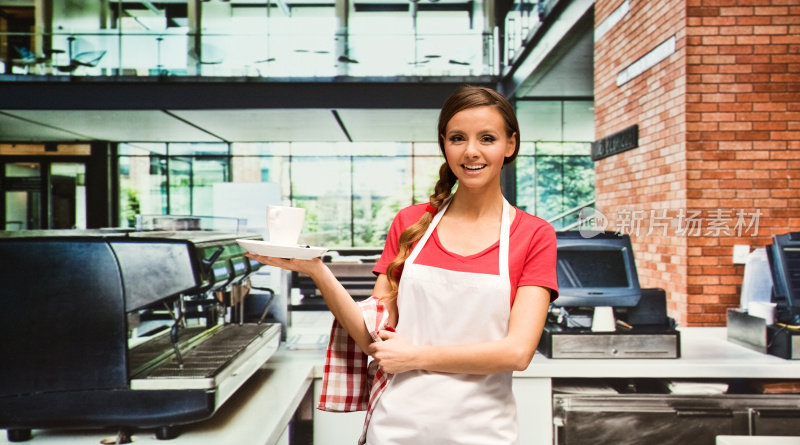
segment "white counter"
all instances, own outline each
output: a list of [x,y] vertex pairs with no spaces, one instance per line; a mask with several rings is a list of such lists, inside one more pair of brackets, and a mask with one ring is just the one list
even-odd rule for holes
[[800,437],[784,436],[716,436],[716,445],[762,445],[766,444],[773,445],[800,445]]
[[[800,362],[758,353],[727,341],[725,328],[683,328],[681,332],[681,359],[549,359],[538,353],[527,370],[514,373],[514,389],[520,416],[522,445],[553,445],[552,393],[553,378],[701,378],[800,379]],[[176,439],[165,441],[157,440],[152,431],[145,430],[135,433],[135,444],[183,445],[228,444],[286,444],[285,428],[315,378],[321,378],[324,361],[324,350],[305,350],[291,351],[281,348],[210,420],[188,425]],[[337,414],[315,411],[315,445],[330,445],[338,442],[352,444],[360,431],[364,413]],[[34,430],[31,444],[99,444],[102,438],[114,437],[115,430],[68,431],[60,430]],[[8,444],[4,430],[0,434],[0,444]]]
[[[726,328],[680,328],[681,344],[681,357],[676,359],[550,359],[537,352],[528,368],[523,371],[514,372],[514,378],[633,378],[637,377],[656,378],[737,378],[800,379],[800,360],[788,360],[754,351],[726,340]],[[307,360],[315,363],[314,378],[321,378],[324,359],[324,351],[301,350],[288,352],[295,359]]]
[[759,353],[727,341],[726,336],[726,328],[681,328],[680,332],[681,338],[681,357],[677,359],[549,359],[543,355],[537,353],[526,371],[515,372],[514,377],[598,378],[607,377],[630,378],[637,377],[662,378],[800,378],[800,362]]

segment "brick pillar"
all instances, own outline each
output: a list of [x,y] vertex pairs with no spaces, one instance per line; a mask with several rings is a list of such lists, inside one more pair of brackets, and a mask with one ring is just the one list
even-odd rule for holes
[[[743,267],[732,263],[733,245],[764,246],[773,234],[800,229],[800,8],[795,0],[676,0],[640,1],[598,0],[595,5],[595,27],[606,31],[595,43],[595,91],[596,139],[602,139],[632,125],[639,125],[639,147],[596,161],[597,206],[610,220],[610,229],[631,234],[642,286],[667,289],[670,314],[683,325],[724,326],[726,308],[738,305]],[[652,51],[674,37],[674,51]],[[617,16],[616,25],[607,26]]]

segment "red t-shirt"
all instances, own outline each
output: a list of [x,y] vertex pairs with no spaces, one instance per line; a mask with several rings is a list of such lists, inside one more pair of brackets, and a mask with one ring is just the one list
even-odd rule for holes
[[[556,240],[554,228],[544,220],[516,208],[516,215],[510,227],[509,258],[509,272],[511,284],[511,304],[513,304],[517,288],[521,286],[541,286],[551,290],[551,302],[558,297],[556,270]],[[415,263],[456,271],[499,275],[499,241],[486,249],[473,255],[465,256],[450,252],[441,244],[436,228],[417,258]],[[396,256],[399,249],[398,240],[403,230],[417,222],[426,210],[426,203],[405,207],[395,217],[390,227],[383,252],[373,269],[374,274],[386,273],[387,266]],[[402,275],[402,265],[399,270]]]

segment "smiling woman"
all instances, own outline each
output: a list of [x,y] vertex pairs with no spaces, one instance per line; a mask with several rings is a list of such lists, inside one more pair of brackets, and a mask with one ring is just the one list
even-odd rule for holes
[[[557,296],[555,232],[548,223],[509,205],[500,188],[501,166],[514,160],[520,145],[519,127],[510,104],[502,95],[488,88],[466,87],[457,90],[443,105],[438,125],[439,146],[446,159],[439,169],[439,179],[427,203],[408,206],[398,211],[388,231],[383,252],[372,271],[378,276],[371,297],[357,304],[321,259],[285,259],[247,254],[258,262],[310,275],[336,320],[327,358],[319,409],[335,411],[367,409],[361,443],[399,445],[425,443],[487,445],[508,445],[518,443],[516,405],[511,389],[511,373],[528,367],[538,343],[549,303]],[[373,375],[374,380],[356,385],[361,392],[340,391],[336,382],[351,381],[362,375]],[[366,357],[352,355],[360,349],[374,357],[368,373]],[[357,369],[342,371],[341,360]]]

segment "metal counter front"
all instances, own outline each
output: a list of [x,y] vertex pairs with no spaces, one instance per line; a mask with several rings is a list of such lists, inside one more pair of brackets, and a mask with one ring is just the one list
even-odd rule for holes
[[[595,422],[594,438],[602,434],[596,425],[604,425],[614,430],[622,423],[628,436],[640,438],[638,443],[663,443],[658,441],[644,441],[650,430],[636,427],[645,424],[655,428],[659,423],[674,436],[680,435],[671,427],[676,419],[681,425],[694,423],[699,429],[708,423],[727,425],[731,432],[718,431],[713,434],[748,434],[748,415],[753,416],[753,428],[769,431],[773,434],[786,434],[784,427],[788,424],[792,434],[800,434],[796,426],[800,420],[800,394],[774,395],[746,394],[700,397],[694,410],[690,397],[651,392],[647,394],[605,394],[590,396],[558,394],[558,386],[566,379],[576,379],[584,382],[602,383],[609,379],[682,381],[687,382],[738,382],[775,381],[800,382],[800,363],[757,352],[727,341],[725,328],[681,328],[681,357],[676,359],[550,359],[538,352],[526,370],[514,373],[514,390],[520,418],[521,445],[551,445],[578,438],[593,437],[591,433],[578,426]],[[635,443],[613,440],[607,443]],[[701,443],[714,445],[713,439]],[[565,430],[577,424],[577,430]]]

